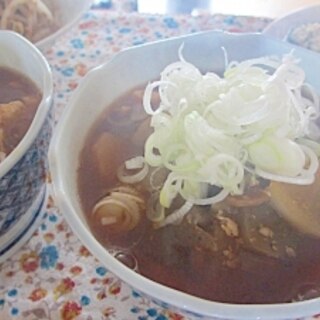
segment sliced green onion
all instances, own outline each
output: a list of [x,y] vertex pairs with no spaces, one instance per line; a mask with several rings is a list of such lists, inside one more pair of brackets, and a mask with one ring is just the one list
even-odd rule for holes
[[[196,67],[182,57],[182,48],[179,52],[180,61],[171,64],[164,69],[159,80],[148,85],[145,92],[143,102],[146,113],[151,115],[151,125],[154,131],[145,144],[145,162],[152,167],[161,167],[170,172],[160,191],[160,203],[163,208],[169,208],[178,194],[187,201],[180,211],[165,218],[166,223],[171,223],[186,213],[191,204],[208,205],[221,201],[229,194],[241,194],[244,189],[244,178],[246,173],[277,181],[300,184],[309,184],[313,182],[315,173],[319,165],[318,157],[320,153],[319,142],[314,142],[314,137],[320,138],[320,130],[315,121],[320,116],[319,97],[315,90],[305,82],[305,73],[291,53],[280,58],[274,57],[262,57],[241,62],[232,62],[228,64],[223,76],[210,72],[204,74]],[[159,106],[151,106],[152,91],[158,87],[160,98]],[[210,186],[216,186],[221,190],[218,194],[211,196],[207,194]]]
[[306,157],[304,152],[300,146],[295,142],[287,138],[280,137],[269,135],[248,146],[249,158],[252,163],[258,168],[270,173],[292,177],[296,177],[303,169],[306,163]]

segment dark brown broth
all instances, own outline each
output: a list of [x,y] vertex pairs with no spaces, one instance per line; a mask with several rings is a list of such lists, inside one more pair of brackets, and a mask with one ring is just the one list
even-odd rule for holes
[[[145,217],[136,230],[120,236],[107,235],[103,227],[95,225],[90,217],[92,208],[97,201],[104,195],[107,189],[113,187],[116,183],[116,177],[103,177],[97,172],[97,168],[92,156],[92,147],[102,132],[110,132],[117,135],[120,142],[126,150],[126,154],[120,156],[117,160],[118,166],[124,160],[143,153],[142,147],[136,147],[132,141],[132,136],[137,127],[136,123],[127,124],[119,130],[105,120],[118,108],[124,105],[137,104],[137,99],[130,93],[118,100],[104,113],[91,129],[80,157],[80,164],[78,172],[78,180],[79,194],[92,231],[96,238],[107,248],[121,247],[130,250],[130,255],[134,256],[138,262],[138,270],[142,275],[173,288],[210,300],[233,303],[266,303],[289,302],[296,299],[312,298],[307,294],[309,289],[320,293],[320,241],[309,237],[295,231],[282,220],[269,207],[259,207],[259,210],[271,210],[270,214],[277,217],[276,223],[283,224],[296,246],[295,248],[296,258],[271,258],[238,248],[243,245],[243,239],[233,239],[221,238],[226,244],[225,249],[232,248],[237,255],[237,259],[240,263],[232,267],[225,266],[223,254],[215,254],[211,256],[210,252],[191,245],[192,241],[192,235],[188,235],[184,229],[178,226],[170,226],[154,230]],[[240,223],[247,212],[239,212],[235,220]],[[108,150],[112,155],[116,150]],[[118,169],[115,165],[113,172]]]
[[[16,147],[27,131],[35,115],[38,106],[41,100],[42,94],[35,84],[28,78],[19,72],[4,67],[0,67],[0,129],[2,132],[2,140],[0,137],[0,150],[6,154],[8,154]],[[9,107],[7,105],[11,103]]]

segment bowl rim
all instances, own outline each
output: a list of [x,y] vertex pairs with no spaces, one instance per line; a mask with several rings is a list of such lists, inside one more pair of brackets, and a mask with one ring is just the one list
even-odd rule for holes
[[109,270],[138,292],[142,292],[148,296],[161,301],[168,305],[181,310],[205,317],[216,317],[223,319],[246,320],[268,320],[307,317],[319,313],[320,309],[320,298],[290,303],[260,304],[236,304],[219,302],[206,300],[177,290],[160,284],[141,275],[128,268],[114,258],[95,238],[89,230],[84,225],[72,204],[68,194],[68,189],[61,178],[60,171],[64,164],[59,149],[59,144],[65,135],[68,121],[72,115],[74,107],[76,108],[79,92],[86,87],[88,83],[94,81],[96,74],[105,73],[108,69],[110,64],[116,61],[120,56],[130,54],[131,51],[165,41],[172,41],[197,37],[198,35],[209,34],[213,36],[219,34],[223,34],[229,37],[253,37],[270,38],[268,40],[278,44],[285,45],[282,41],[257,33],[238,34],[213,30],[209,30],[155,41],[124,49],[117,53],[108,61],[90,70],[82,80],[77,88],[69,100],[68,105],[63,114],[57,126],[49,148],[49,165],[52,177],[53,193],[55,199],[69,225],[80,240],[101,263]]
[[[7,174],[26,153],[38,135],[45,121],[52,104],[53,98],[53,77],[51,69],[46,59],[37,47],[28,40],[16,32],[5,30],[0,30],[0,37],[1,41],[8,41],[12,40],[20,43],[32,54],[34,58],[38,60],[38,64],[43,76],[43,89],[41,90],[42,98],[38,106],[38,108],[32,121],[26,133],[15,148],[13,150],[0,164],[0,179]],[[28,78],[31,78],[27,75]]]

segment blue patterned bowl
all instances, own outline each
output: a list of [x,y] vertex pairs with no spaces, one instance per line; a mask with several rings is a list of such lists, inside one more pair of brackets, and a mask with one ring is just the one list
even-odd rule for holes
[[4,66],[21,72],[33,81],[41,91],[43,96],[31,126],[19,144],[0,164],[0,263],[6,259],[28,239],[37,226],[36,221],[39,221],[39,217],[46,193],[45,183],[46,173],[46,162],[47,152],[51,131],[50,109],[52,104],[53,88],[52,74],[49,65],[38,49],[32,44],[16,33],[8,31],[0,31],[0,66]]
[[222,47],[226,50],[230,61],[239,61],[269,55],[276,55],[280,56],[295,50],[295,56],[301,60],[300,64],[306,73],[307,80],[320,92],[320,55],[304,49],[258,34],[231,34],[214,31],[200,33],[179,37],[139,46],[122,51],[110,61],[88,73],[71,98],[64,114],[57,127],[49,152],[49,160],[56,201],[74,231],[92,253],[112,272],[133,288],[136,295],[149,298],[162,307],[186,315],[187,319],[236,320],[262,320],[307,319],[312,315],[318,314],[320,310],[320,298],[306,301],[280,304],[256,304],[246,305],[219,303],[198,298],[161,285],[142,276],[126,267],[111,255],[95,238],[91,232],[79,200],[77,181],[77,171],[79,164],[79,154],[83,147],[85,139],[90,129],[103,110],[117,98],[130,90],[151,80],[156,79],[165,66],[177,60],[179,48],[184,42],[183,56],[202,70],[223,71],[225,62],[225,58]]

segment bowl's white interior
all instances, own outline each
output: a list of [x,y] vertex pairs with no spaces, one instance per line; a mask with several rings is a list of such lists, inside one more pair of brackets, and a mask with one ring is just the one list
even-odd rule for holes
[[[241,60],[268,55],[280,55],[291,52],[292,46],[255,34],[251,35],[232,35],[213,31],[205,33],[167,40],[126,50],[104,65],[90,72],[82,82],[72,97],[58,126],[56,134],[52,143],[49,158],[57,201],[74,231],[91,251],[112,271],[131,285],[147,293],[177,306],[182,309],[186,308],[204,315],[213,315],[233,319],[278,319],[300,317],[314,314],[319,311],[320,300],[283,305],[260,305],[242,306],[208,302],[161,286],[141,277],[125,267],[109,255],[95,239],[90,232],[79,202],[77,182],[77,171],[79,155],[88,131],[104,109],[118,97],[132,88],[145,83],[149,80],[158,78],[161,71],[166,65],[177,60],[179,47],[184,43],[183,55],[186,60],[191,62],[202,69],[217,71],[224,69],[225,60],[224,53],[221,47],[225,48],[229,60]],[[320,56],[309,51],[297,48],[295,55],[301,59],[301,64],[306,72],[308,81],[320,91],[320,76],[316,70],[320,70]]]

